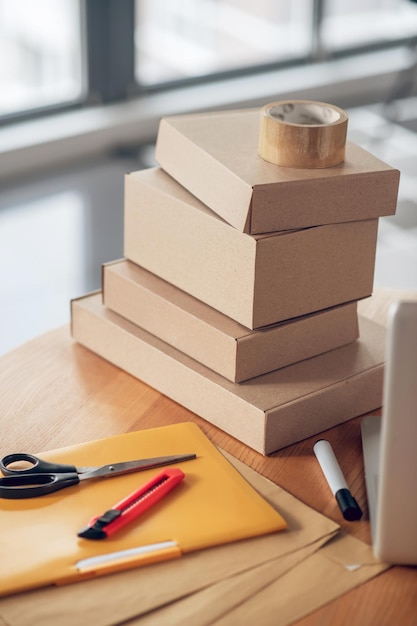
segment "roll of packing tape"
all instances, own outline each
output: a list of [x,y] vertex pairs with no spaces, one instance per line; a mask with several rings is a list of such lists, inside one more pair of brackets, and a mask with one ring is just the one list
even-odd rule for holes
[[335,106],[321,102],[301,101],[282,101],[266,105],[261,110],[261,119],[258,151],[260,156],[267,161],[282,166],[300,168],[325,168],[339,164],[344,160],[348,118],[347,114],[341,109]]

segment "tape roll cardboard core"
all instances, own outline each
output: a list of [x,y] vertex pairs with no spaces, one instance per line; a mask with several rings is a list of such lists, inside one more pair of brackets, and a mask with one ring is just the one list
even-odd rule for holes
[[329,104],[311,101],[283,101],[269,104],[262,108],[258,152],[262,158],[277,165],[302,168],[322,168],[334,166],[344,161],[348,118],[346,113],[341,109]]

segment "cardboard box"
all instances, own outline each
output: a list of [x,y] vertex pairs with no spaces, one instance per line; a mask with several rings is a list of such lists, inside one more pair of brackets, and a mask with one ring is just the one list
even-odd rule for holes
[[156,144],[156,159],[162,168],[210,208],[238,230],[252,234],[374,218],[395,213],[399,179],[399,172],[356,145],[347,142],[345,161],[339,165],[323,169],[302,169],[282,167],[266,162],[257,153],[261,110],[244,110],[168,117],[161,120]]
[[369,296],[372,291],[378,220],[367,220],[264,235],[247,235],[231,227],[158,167],[127,174],[125,185],[125,221],[124,256],[139,265],[249,328],[254,329]]
[[103,306],[101,293],[72,301],[72,334],[76,341],[159,391],[261,453],[267,454],[381,406],[385,333],[384,328],[366,319],[360,319],[360,339],[348,345],[240,384],[231,382]]
[[351,303],[299,318],[257,331],[251,331],[212,308],[126,259],[103,265],[103,302],[107,307],[233,382],[240,382],[339,347],[358,339],[357,303]]

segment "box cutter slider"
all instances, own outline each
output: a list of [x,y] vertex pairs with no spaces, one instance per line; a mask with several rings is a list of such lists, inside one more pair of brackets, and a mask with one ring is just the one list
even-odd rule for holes
[[90,521],[86,527],[77,533],[79,537],[90,539],[103,539],[112,535],[129,523],[137,518],[159,501],[184,479],[185,474],[179,468],[169,468],[162,471],[153,478],[102,515],[94,517]]

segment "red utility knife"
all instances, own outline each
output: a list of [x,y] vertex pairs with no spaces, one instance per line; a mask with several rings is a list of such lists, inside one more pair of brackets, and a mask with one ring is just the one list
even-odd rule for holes
[[169,468],[162,471],[151,480],[135,491],[102,515],[94,517],[85,528],[81,530],[77,533],[79,537],[90,539],[103,539],[109,537],[129,523],[137,518],[159,501],[177,485],[181,482],[185,475],[179,468]]

